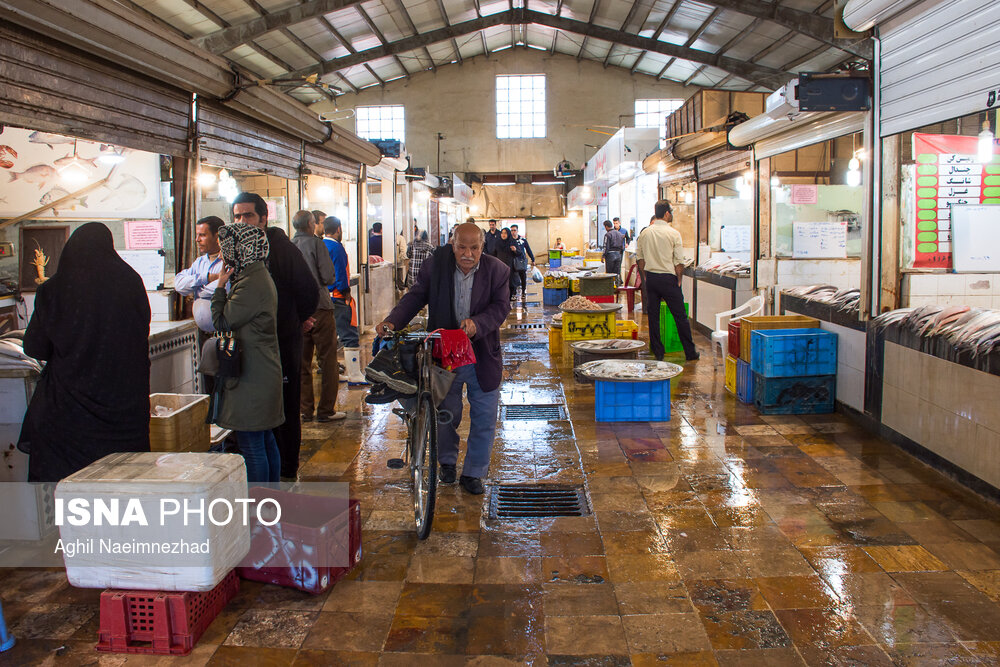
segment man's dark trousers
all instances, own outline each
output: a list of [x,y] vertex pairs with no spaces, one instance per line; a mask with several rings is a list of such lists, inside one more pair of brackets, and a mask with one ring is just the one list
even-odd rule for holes
[[676,274],[653,273],[646,271],[644,277],[646,302],[644,306],[648,318],[651,350],[655,359],[662,360],[665,352],[660,332],[659,310],[661,300],[666,302],[668,308],[674,319],[683,348],[687,357],[695,356],[697,351],[693,342],[689,321],[684,309],[684,299]]
[[296,477],[298,468],[301,439],[300,403],[301,397],[301,368],[303,349],[303,335],[299,331],[294,335],[279,339],[279,348],[283,379],[283,397],[285,422],[273,430],[278,447],[281,461],[280,476],[285,477]]

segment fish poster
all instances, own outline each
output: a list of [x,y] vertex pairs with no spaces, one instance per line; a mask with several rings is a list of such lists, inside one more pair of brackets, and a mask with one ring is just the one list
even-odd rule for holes
[[978,204],[1000,204],[1000,162],[997,157],[1000,149],[994,140],[994,158],[988,165],[978,161],[978,136],[944,135],[913,133],[913,153],[916,164],[915,193],[915,250],[913,267],[918,268],[952,268],[952,254],[951,206],[955,205]]
[[[56,134],[5,126],[0,133],[0,218],[14,218],[56,202],[61,202],[33,215],[32,219],[75,220],[118,219],[133,218],[159,219],[161,215],[159,197],[159,155],[98,142],[92,142]],[[75,193],[106,178],[106,183],[75,198],[66,199]]]

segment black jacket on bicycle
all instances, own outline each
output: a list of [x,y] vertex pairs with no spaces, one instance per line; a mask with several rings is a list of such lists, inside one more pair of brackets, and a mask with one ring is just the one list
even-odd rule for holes
[[[484,253],[481,257],[473,282],[471,298],[470,318],[475,322],[477,332],[471,342],[476,356],[476,375],[482,390],[488,392],[499,387],[502,375],[502,363],[499,330],[510,311],[509,292],[510,269],[501,261]],[[386,318],[398,331],[406,326],[426,304],[429,309],[428,330],[460,328],[454,309],[455,274],[457,266],[452,245],[445,245],[435,250],[432,256],[424,261],[414,284]]]

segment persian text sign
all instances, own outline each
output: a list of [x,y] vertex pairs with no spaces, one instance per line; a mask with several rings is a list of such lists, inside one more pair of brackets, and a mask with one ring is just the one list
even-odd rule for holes
[[998,149],[994,141],[994,160],[988,164],[980,163],[978,156],[978,136],[938,135],[913,133],[913,154],[916,162],[915,195],[916,212],[914,268],[951,268],[951,207],[955,205],[978,204],[1000,204],[1000,164],[997,160]]

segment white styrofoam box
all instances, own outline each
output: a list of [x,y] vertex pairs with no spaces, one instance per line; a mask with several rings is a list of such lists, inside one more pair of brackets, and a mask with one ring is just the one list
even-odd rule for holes
[[[178,591],[207,591],[217,585],[249,552],[250,532],[248,524],[241,520],[224,521],[226,504],[241,512],[237,499],[247,499],[247,475],[243,457],[233,454],[193,453],[126,452],[109,455],[59,482],[55,496],[57,506],[63,500],[66,515],[59,529],[62,542],[94,547],[90,553],[63,554],[69,583],[82,588],[117,588]],[[81,526],[74,526],[68,521],[70,499],[84,499],[93,510],[98,499],[108,506],[117,499],[120,519],[124,519],[129,501],[137,500],[148,525],[107,525],[97,525],[93,516]],[[185,526],[184,512],[162,517],[161,500],[169,498],[186,504],[195,509],[203,502],[206,511],[212,501],[219,499],[216,516],[222,526],[192,514]],[[188,545],[182,554],[110,553],[103,545],[147,544],[152,542]],[[210,548],[207,554],[190,553],[189,546],[207,542]]]
[[[16,448],[16,444],[20,435],[23,419],[38,379],[38,374],[32,370],[0,370],[0,449],[2,453],[0,460],[0,482],[26,482],[28,473],[28,456]],[[5,503],[0,506],[8,507]]]
[[169,320],[170,308],[170,301],[169,292],[147,292],[151,313],[151,321],[164,320]]

